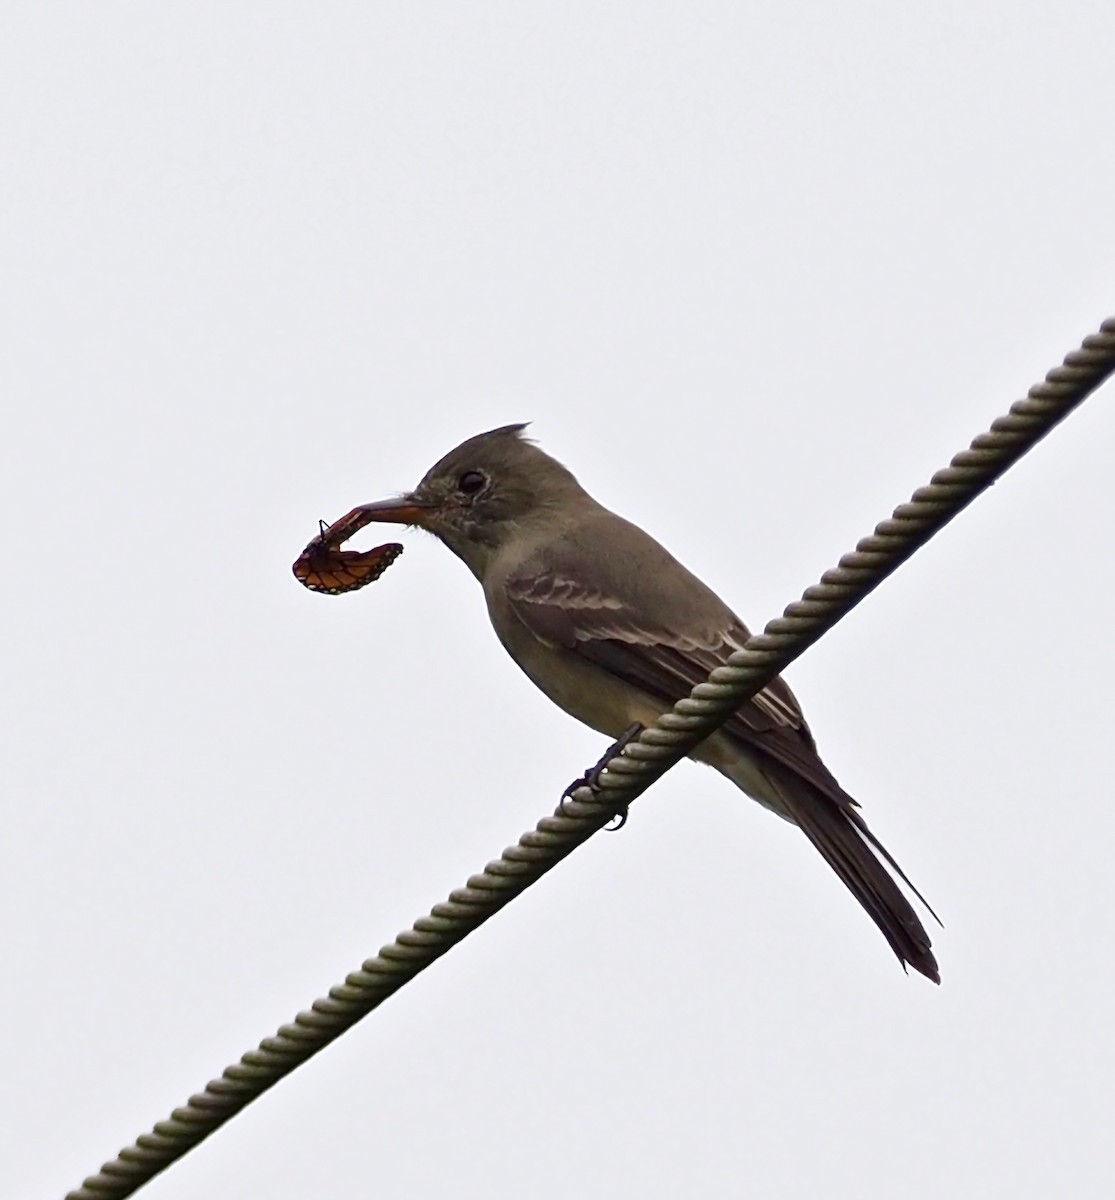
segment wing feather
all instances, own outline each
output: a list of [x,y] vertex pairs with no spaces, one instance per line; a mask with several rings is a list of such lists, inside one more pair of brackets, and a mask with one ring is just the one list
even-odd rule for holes
[[[747,641],[749,633],[745,624],[725,609],[726,619],[716,625],[680,633],[648,619],[620,599],[589,588],[566,575],[552,573],[515,575],[507,581],[506,591],[514,612],[537,637],[573,650],[619,678],[670,704],[685,696]],[[785,681],[778,676],[740,708],[726,724],[725,730],[800,775],[840,805],[854,804],[821,761],[798,702]]]

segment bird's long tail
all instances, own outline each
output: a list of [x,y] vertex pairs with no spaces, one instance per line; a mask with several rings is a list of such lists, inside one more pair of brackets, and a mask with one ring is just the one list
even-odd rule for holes
[[918,898],[925,902],[893,858],[871,832],[859,812],[848,803],[838,804],[804,780],[780,778],[777,782],[779,793],[794,820],[874,921],[902,963],[908,964],[935,983],[940,983],[938,967],[931,949],[931,941],[921,921],[888,869],[888,864]]

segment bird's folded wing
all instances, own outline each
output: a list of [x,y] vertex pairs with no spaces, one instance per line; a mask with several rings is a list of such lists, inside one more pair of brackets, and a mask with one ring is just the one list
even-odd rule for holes
[[[573,651],[651,696],[670,704],[685,696],[748,640],[747,626],[726,609],[715,614],[720,620],[694,619],[686,630],[670,629],[637,610],[630,602],[586,585],[562,573],[530,571],[508,579],[505,590],[514,612],[535,636]],[[784,681],[778,676],[739,708],[724,726],[724,731],[796,773],[841,807],[854,804],[822,762],[795,697]]]

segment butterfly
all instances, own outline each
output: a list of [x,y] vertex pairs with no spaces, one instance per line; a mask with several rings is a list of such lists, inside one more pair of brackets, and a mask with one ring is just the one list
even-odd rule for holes
[[368,551],[344,551],[339,547],[368,522],[359,510],[354,510],[331,525],[319,520],[319,534],[310,541],[291,568],[297,580],[310,590],[332,595],[353,591],[377,580],[403,552],[403,546],[395,542],[379,545]]

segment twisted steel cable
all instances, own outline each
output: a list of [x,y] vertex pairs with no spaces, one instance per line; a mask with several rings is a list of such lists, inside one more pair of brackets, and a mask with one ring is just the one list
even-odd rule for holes
[[612,759],[599,782],[599,794],[581,786],[554,816],[547,817],[487,867],[353,973],[222,1074],[69,1194],[66,1200],[117,1200],[129,1196],[317,1051],[329,1044],[584,842],[727,719],[730,714],[813,643],[1020,458],[1115,371],[1115,318],[1109,318],[1021,401],[943,469],[810,588],[703,683]]

